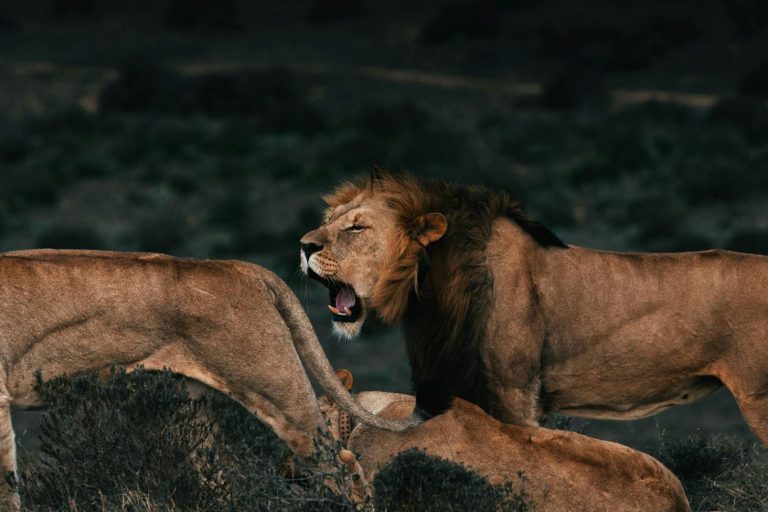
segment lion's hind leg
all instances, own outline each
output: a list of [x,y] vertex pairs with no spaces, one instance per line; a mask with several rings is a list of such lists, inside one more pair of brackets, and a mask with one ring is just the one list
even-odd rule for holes
[[745,420],[746,420],[752,431],[764,447],[768,448],[768,385],[759,390],[751,392],[733,392],[734,396]]
[[744,418],[752,431],[764,447],[768,448],[768,369],[762,371],[758,368],[744,368],[743,363],[737,372],[721,371],[715,372],[718,377],[733,395]]
[[11,399],[4,386],[0,382],[0,511],[14,511],[19,510],[20,505],[18,495],[16,491],[17,479],[17,475],[15,445],[15,439],[11,421],[11,414],[10,409]]

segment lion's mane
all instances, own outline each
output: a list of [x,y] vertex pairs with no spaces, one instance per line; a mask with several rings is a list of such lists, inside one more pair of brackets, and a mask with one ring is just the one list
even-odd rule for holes
[[[370,301],[385,322],[392,323],[402,319],[419,410],[428,415],[438,414],[447,408],[450,395],[458,396],[488,409],[488,389],[481,356],[493,287],[492,275],[487,265],[486,246],[491,236],[494,220],[503,217],[509,218],[541,245],[548,247],[567,247],[558,237],[540,223],[529,218],[520,201],[514,200],[507,192],[490,190],[484,187],[459,185],[402,173],[387,172],[376,169],[360,184],[345,183],[324,199],[331,208],[348,203],[361,193],[382,198],[397,215],[399,236],[389,260],[382,263],[381,275]],[[420,217],[431,212],[443,213],[448,221],[448,230],[442,239],[425,247],[417,241],[421,231],[428,227],[419,223]]]

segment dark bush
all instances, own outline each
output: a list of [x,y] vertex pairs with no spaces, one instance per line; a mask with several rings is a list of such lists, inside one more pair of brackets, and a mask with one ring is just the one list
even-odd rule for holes
[[[321,438],[316,446],[316,454],[308,461],[292,458],[286,446],[275,436],[273,432],[242,407],[233,406],[232,401],[220,397],[212,403],[211,411],[216,423],[216,452],[219,462],[216,467],[219,471],[219,480],[225,483],[228,490],[227,505],[230,510],[264,510],[314,512],[352,511],[357,510],[348,497],[352,482],[346,467],[336,458],[341,445],[327,438]],[[332,491],[326,483],[332,483],[342,494]]]
[[493,39],[501,33],[503,26],[501,9],[495,0],[483,0],[469,3],[450,2],[444,5],[434,18],[427,22],[421,29],[421,39],[424,43],[435,44],[450,41],[460,36],[473,39]]
[[190,401],[186,391],[169,373],[162,373],[158,377],[142,372],[127,376],[124,370],[113,371],[108,378],[101,381],[96,373],[60,378],[44,383],[38,378],[37,391],[50,407],[41,424],[41,455],[29,462],[22,474],[22,496],[26,505],[56,510],[73,502],[82,511],[118,508],[125,493],[138,491],[167,506],[172,504],[182,508],[192,508],[198,503],[213,500],[219,491],[215,485],[209,490],[197,467],[205,463],[202,450],[211,433],[211,427],[199,417],[203,404],[199,401]]
[[313,0],[309,8],[307,16],[307,20],[311,22],[329,22],[344,19],[354,18],[360,15],[362,11],[362,0]]
[[669,468],[681,481],[693,510],[754,511],[768,511],[768,477],[768,461],[759,446],[751,446],[737,438],[720,436],[707,438],[698,436],[692,436],[686,439],[662,439],[658,446],[650,452]]
[[[504,486],[493,485],[486,479],[459,464],[435,457],[429,456],[416,448],[400,454],[388,465],[379,472],[374,482],[375,509],[403,512],[452,511],[528,511],[528,502],[524,490],[515,491],[510,483]],[[520,480],[524,484],[523,475]]]
[[269,428],[260,423],[254,415],[221,394],[191,400],[182,381],[167,372],[126,371],[113,369],[108,377],[100,379],[97,373],[58,378],[46,383],[38,382],[37,389],[49,407],[41,426],[41,455],[22,458],[21,492],[23,501],[30,510],[142,510],[199,510],[353,511],[354,507],[345,496],[331,491],[326,482],[334,482],[338,489],[347,491],[351,481],[345,467],[337,461],[338,445],[321,437],[316,455],[309,461],[291,460],[290,452]]

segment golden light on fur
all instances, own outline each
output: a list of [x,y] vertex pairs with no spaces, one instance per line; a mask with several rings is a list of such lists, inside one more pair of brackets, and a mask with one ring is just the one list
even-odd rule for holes
[[[550,231],[526,215],[521,204],[504,191],[377,171],[357,184],[346,183],[327,198],[329,223],[321,228],[325,238],[324,253],[339,256],[339,274],[386,323],[402,322],[419,408],[433,415],[442,412],[453,394],[473,402],[501,421],[535,426],[545,414],[555,411],[589,417],[632,419],[654,414],[673,405],[688,403],[724,385],[732,392],[750,427],[764,445],[768,446],[768,321],[768,261],[767,257],[722,251],[669,254],[614,253],[567,246]],[[377,236],[352,238],[345,236],[343,220],[364,211]]]
[[[347,439],[340,439],[350,451],[360,454],[359,460],[365,480],[372,481],[379,470],[394,459],[398,453],[415,448],[432,455],[461,464],[498,484],[508,483],[518,490],[522,487],[533,509],[554,512],[570,512],[574,510],[638,512],[685,512],[690,510],[683,488],[677,478],[658,461],[647,455],[615,443],[590,438],[573,432],[505,425],[486,414],[479,407],[456,398],[445,413],[404,432],[386,432],[363,425],[356,425]],[[395,393],[368,391],[355,395],[355,399],[367,409],[388,418],[404,418],[409,416],[416,400],[413,396]],[[338,409],[328,397],[321,397],[328,404],[322,411],[329,418],[338,418]],[[524,474],[522,485],[519,472]]]
[[[132,368],[141,365],[150,370],[167,369],[201,382],[236,399],[274,430],[298,455],[307,456],[314,451],[313,439],[325,426],[304,365],[332,397],[347,405],[349,414],[361,421],[371,421],[385,428],[406,428],[410,422],[386,422],[359,407],[333,372],[303,308],[287,285],[267,269],[245,262],[183,259],[162,255],[83,251],[34,250],[0,254],[0,394],[0,476],[16,472],[15,449],[9,404],[21,407],[39,406],[39,399],[34,389],[35,373],[40,370],[44,379],[87,370],[98,370],[117,364]],[[4,477],[0,481],[0,510],[18,510],[18,498]]]

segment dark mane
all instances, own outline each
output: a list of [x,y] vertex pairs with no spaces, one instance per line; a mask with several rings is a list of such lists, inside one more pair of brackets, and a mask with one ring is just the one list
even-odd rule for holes
[[[448,407],[451,395],[459,396],[488,410],[493,404],[486,403],[489,395],[481,357],[493,286],[492,274],[486,263],[487,246],[496,218],[509,218],[542,247],[567,247],[557,236],[541,224],[528,217],[519,201],[513,200],[507,192],[490,190],[484,187],[462,185],[375,170],[361,186],[345,185],[327,200],[330,205],[343,204],[360,192],[382,197],[397,214],[403,236],[393,268],[384,269],[372,297],[372,303],[385,321],[392,322],[402,319],[418,407],[430,415],[438,414]],[[448,219],[448,230],[441,240],[425,248],[414,241],[419,228],[414,221],[429,212],[443,213]]]

